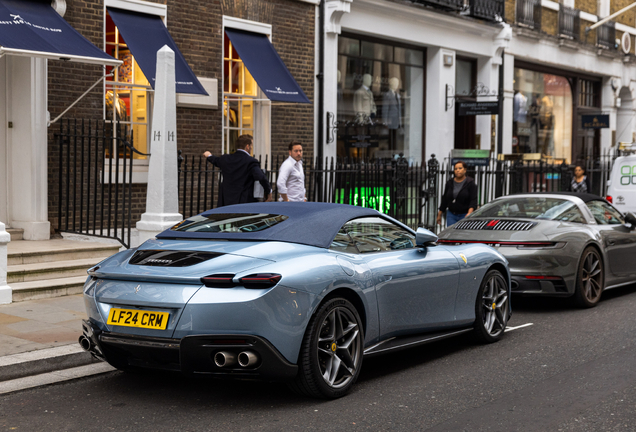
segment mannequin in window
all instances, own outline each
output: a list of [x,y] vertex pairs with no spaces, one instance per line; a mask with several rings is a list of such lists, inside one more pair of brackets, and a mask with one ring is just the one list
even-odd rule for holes
[[376,103],[375,105],[373,94],[370,88],[373,79],[370,74],[364,74],[362,86],[354,93],[353,107],[356,114],[356,121],[359,123],[367,123],[369,120],[374,118],[377,112]]
[[396,77],[389,78],[389,88],[383,95],[382,114],[382,120],[389,130],[389,148],[392,150],[397,150],[397,130],[402,127],[401,120],[401,113],[402,109],[399,91],[400,80]]
[[554,104],[551,97],[547,95],[544,95],[541,100],[539,115],[541,132],[540,133],[540,146],[537,150],[544,155],[553,156],[553,141],[552,143],[554,122],[553,109]]

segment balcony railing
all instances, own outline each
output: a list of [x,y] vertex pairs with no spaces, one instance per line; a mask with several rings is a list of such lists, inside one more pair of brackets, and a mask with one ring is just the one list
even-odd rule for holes
[[503,21],[504,17],[504,10],[505,0],[470,0],[470,16],[477,18],[492,21]]
[[615,28],[615,22],[609,21],[596,29],[597,33],[597,46],[608,49],[613,49],[615,46],[616,33]]
[[516,13],[516,21],[519,25],[537,30],[541,29],[541,0],[517,0]]
[[462,10],[464,6],[464,0],[415,0],[414,3],[426,4],[436,6],[444,9],[453,10]]
[[580,38],[580,10],[568,7],[561,4],[559,11],[559,36],[578,41]]

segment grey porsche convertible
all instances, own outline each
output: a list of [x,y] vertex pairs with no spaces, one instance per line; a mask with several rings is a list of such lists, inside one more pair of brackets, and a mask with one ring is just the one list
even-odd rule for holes
[[631,213],[623,215],[603,198],[589,194],[554,193],[550,194],[523,194],[501,197],[483,206],[464,219],[439,233],[439,243],[450,245],[482,243],[492,246],[508,259],[512,278],[512,292],[527,295],[538,295],[572,297],[576,304],[583,307],[593,307],[599,302],[603,290],[636,282],[636,216]]
[[258,203],[222,207],[188,218],[135,249],[120,252],[90,269],[83,293],[88,317],[79,344],[97,357],[122,370],[159,369],[221,377],[288,381],[292,390],[315,397],[334,398],[347,393],[359,375],[363,358],[470,332],[486,344],[501,339],[510,315],[509,289],[510,277],[505,259],[495,249],[482,245],[445,246],[436,244],[437,236],[423,228],[416,231],[374,210],[346,205],[313,203]]

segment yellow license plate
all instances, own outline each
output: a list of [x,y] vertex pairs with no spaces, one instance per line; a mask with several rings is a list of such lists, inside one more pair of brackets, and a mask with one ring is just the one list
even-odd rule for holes
[[166,312],[135,310],[112,308],[108,316],[107,324],[113,325],[134,327],[164,330],[167,326],[170,314]]

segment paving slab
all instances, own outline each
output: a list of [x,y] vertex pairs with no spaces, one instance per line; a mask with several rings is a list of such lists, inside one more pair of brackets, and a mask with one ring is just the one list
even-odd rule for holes
[[0,305],[0,356],[40,349],[50,348],[62,345],[76,344],[81,332],[81,321],[87,317],[83,309],[83,298],[82,294],[63,297],[31,300],[4,305]]

